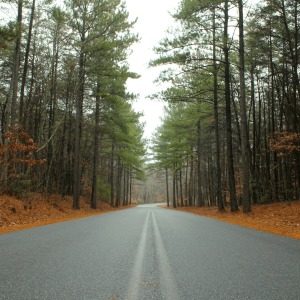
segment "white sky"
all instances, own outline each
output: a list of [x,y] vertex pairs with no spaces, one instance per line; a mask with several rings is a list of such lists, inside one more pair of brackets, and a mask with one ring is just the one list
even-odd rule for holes
[[135,111],[144,111],[144,117],[140,119],[142,122],[146,122],[144,137],[149,139],[155,128],[160,124],[159,117],[161,117],[163,113],[162,109],[165,103],[152,101],[145,97],[158,91],[162,88],[154,84],[153,81],[158,77],[160,70],[164,69],[163,67],[149,68],[147,67],[150,60],[156,57],[152,49],[155,46],[157,46],[159,41],[166,36],[165,31],[174,24],[173,19],[167,11],[174,12],[177,7],[180,0],[154,0],[150,1],[132,0],[126,0],[130,20],[134,20],[138,16],[138,20],[135,26],[134,32],[139,34],[141,41],[132,47],[133,52],[129,58],[130,70],[143,76],[139,79],[128,79],[127,86],[129,92],[137,94],[140,94],[138,101],[133,104]]

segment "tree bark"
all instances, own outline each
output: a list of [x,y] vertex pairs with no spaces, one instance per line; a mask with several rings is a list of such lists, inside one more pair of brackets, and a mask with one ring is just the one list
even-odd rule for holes
[[232,140],[232,135],[231,112],[230,79],[230,65],[229,61],[228,38],[228,0],[225,0],[225,10],[224,33],[224,46],[225,68],[225,91],[226,113],[226,132],[227,154],[227,160],[229,181],[230,195],[230,199],[231,211],[237,211],[238,209],[236,193],[235,179],[233,159]]
[[28,35],[27,44],[26,49],[24,66],[23,73],[21,89],[20,101],[19,116],[19,123],[24,129],[23,118],[23,103],[26,79],[28,66],[28,62],[30,49],[31,39],[33,23],[35,6],[35,0],[33,0],[32,4],[30,20]]
[[16,119],[16,106],[18,90],[19,76],[20,54],[21,43],[22,27],[22,16],[23,0],[19,0],[18,5],[17,27],[17,32],[18,36],[16,40],[15,48],[14,53],[14,61],[12,79],[11,86],[12,84],[12,91],[11,110],[11,127],[15,127]]
[[252,61],[250,73],[251,85],[251,92],[252,112],[253,125],[252,132],[253,137],[252,142],[253,146],[252,147],[252,158],[253,162],[252,163],[252,201],[255,205],[257,202],[257,185],[256,164],[256,108],[255,104],[254,79],[254,62]]
[[116,202],[115,206],[118,207],[120,206],[121,188],[122,171],[123,164],[122,166],[121,162],[121,159],[119,154],[118,157],[118,170],[116,184]]
[[174,169],[173,178],[173,208],[176,208],[176,185],[175,187],[176,183],[175,177],[176,175],[175,176],[176,172]]
[[111,188],[111,203],[110,203],[113,208],[114,206],[114,165],[113,167],[114,163],[114,141],[112,138],[112,142],[111,159],[111,182],[110,180]]
[[81,136],[82,114],[82,109],[84,93],[85,72],[84,59],[84,55],[85,33],[85,24],[86,6],[84,9],[84,14],[82,30],[81,35],[81,43],[82,43],[79,60],[79,76],[78,83],[79,81],[79,86],[76,104],[76,109],[75,132],[75,151],[74,172],[74,176],[73,197],[73,209],[79,209],[80,188],[81,182]]
[[126,169],[124,166],[124,171],[123,186],[123,206],[127,205],[126,204]]
[[239,3],[239,59],[240,67],[239,65],[240,81],[240,109],[242,132],[241,131],[242,147],[242,159],[243,181],[243,213],[251,212],[250,195],[250,188],[249,184],[250,182],[249,170],[248,147],[247,121],[246,106],[245,80],[244,73],[245,73],[244,54],[244,39],[243,16],[243,0],[239,0],[238,5]]
[[97,186],[99,158],[99,117],[100,111],[99,113],[100,107],[100,98],[99,94],[100,90],[100,84],[98,81],[97,85],[96,98],[95,119],[95,123],[94,144],[94,155],[93,159],[94,163],[93,174],[92,193],[91,198],[91,208],[96,210],[97,206]]
[[197,177],[198,181],[197,182],[198,198],[197,205],[198,207],[202,207],[203,206],[203,202],[201,188],[201,125],[200,116],[199,119],[197,123],[197,156],[198,154],[197,161]]
[[180,185],[180,195],[181,203],[181,207],[183,207],[183,197],[182,182],[182,170],[180,167],[180,175],[179,173],[180,177],[179,175]]
[[130,170],[130,192],[129,205],[131,205],[132,201],[131,203],[132,195],[132,170]]
[[[272,124],[272,142],[274,138],[274,132],[276,131],[275,124],[275,108],[274,93],[275,89],[274,82],[274,74],[273,57],[273,53],[272,36],[271,32],[272,28],[271,27],[271,22],[270,25],[270,59],[271,79],[271,104]],[[275,188],[274,199],[276,203],[278,200],[278,172],[277,159],[277,155],[276,151],[273,151],[273,164],[274,182],[274,186]]]
[[215,127],[216,149],[216,163],[217,171],[216,169],[217,181],[217,195],[218,207],[219,211],[220,211],[224,210],[224,207],[222,199],[221,180],[220,156],[220,149],[219,132],[218,101],[218,97],[217,76],[216,54],[215,35],[216,30],[215,19],[215,10],[214,8],[213,17],[213,61],[214,83],[214,107]]
[[[189,187],[189,206],[192,206],[193,204],[193,176],[193,153],[191,155],[191,165],[190,170]],[[191,150],[193,151],[193,149]]]
[[169,196],[168,181],[168,170],[166,167],[166,182],[167,196],[167,207],[169,207]]

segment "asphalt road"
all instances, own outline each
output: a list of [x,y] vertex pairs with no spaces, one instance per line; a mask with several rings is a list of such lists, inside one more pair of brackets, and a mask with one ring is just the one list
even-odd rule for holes
[[251,229],[187,213],[159,208],[154,205],[145,205],[135,208],[4,234],[0,235],[0,299],[99,299],[103,300],[120,299],[168,299],[172,300],[183,299],[281,299],[300,299],[300,240],[285,237]]

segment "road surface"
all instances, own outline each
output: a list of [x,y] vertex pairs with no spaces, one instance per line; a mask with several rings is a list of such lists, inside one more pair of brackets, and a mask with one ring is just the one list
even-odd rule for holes
[[281,299],[300,299],[300,240],[267,233],[184,212],[162,209],[153,204],[149,204],[130,209],[8,233],[0,235],[0,299],[102,299],[133,299],[137,300],[164,299],[176,300],[181,299]]

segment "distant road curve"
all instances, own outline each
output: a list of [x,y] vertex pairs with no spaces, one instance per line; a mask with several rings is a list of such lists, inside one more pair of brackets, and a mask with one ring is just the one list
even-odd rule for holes
[[168,299],[172,300],[181,299],[279,299],[300,299],[299,271],[300,267],[300,241],[295,239],[272,234],[192,214],[157,207],[162,203],[142,205],[129,209],[4,234],[0,235],[0,299],[99,299],[103,300],[118,299]]

